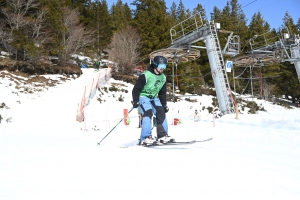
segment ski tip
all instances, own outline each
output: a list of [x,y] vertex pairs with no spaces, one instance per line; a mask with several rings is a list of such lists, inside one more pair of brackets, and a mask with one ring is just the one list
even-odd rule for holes
[[204,142],[212,140],[213,138],[212,137],[204,140],[198,140],[195,142]]

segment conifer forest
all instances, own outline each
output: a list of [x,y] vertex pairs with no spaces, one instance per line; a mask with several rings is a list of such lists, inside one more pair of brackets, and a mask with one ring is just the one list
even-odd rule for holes
[[[58,57],[58,66],[63,67],[69,64],[73,54],[81,54],[97,60],[108,59],[118,64],[118,72],[127,75],[132,75],[137,67],[147,68],[149,64],[149,54],[154,51],[166,48],[171,45],[170,28],[191,16],[196,12],[200,13],[204,23],[211,20],[220,24],[221,29],[231,31],[240,38],[241,56],[251,50],[250,39],[257,35],[264,34],[271,38],[275,37],[282,38],[283,33],[300,36],[300,18],[294,19],[290,16],[288,10],[282,18],[282,27],[271,27],[259,11],[247,19],[238,0],[228,0],[226,6],[222,8],[215,6],[210,16],[206,16],[205,6],[200,3],[192,10],[186,8],[180,0],[178,5],[173,2],[172,6],[168,8],[164,0],[135,0],[129,5],[121,0],[117,0],[109,8],[106,0],[0,0],[0,46],[1,52],[9,52],[10,59],[18,61],[33,61],[49,57]],[[261,98],[280,97],[284,96],[291,99],[295,103],[300,103],[300,86],[294,65],[289,62],[277,62],[263,67],[253,72],[253,77],[263,76],[263,79],[253,79],[254,95]],[[211,90],[206,89],[214,87],[208,57],[205,49],[200,49],[201,56],[194,60],[186,62],[179,62],[176,68],[175,84],[180,93],[204,94]],[[235,85],[236,93],[251,94],[247,79],[234,79],[229,72],[228,77],[231,85]],[[172,83],[172,67],[168,67],[165,71],[169,85]],[[219,38],[221,46],[226,45],[226,37],[220,33]],[[236,67],[235,74],[237,75],[245,69]],[[203,40],[196,45],[203,46]],[[260,93],[262,87],[265,94]]]

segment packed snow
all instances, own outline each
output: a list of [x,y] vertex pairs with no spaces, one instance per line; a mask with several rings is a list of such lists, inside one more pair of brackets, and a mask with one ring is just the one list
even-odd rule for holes
[[[125,109],[131,110],[131,92],[133,85],[112,78],[100,88],[84,109],[85,119],[82,123],[75,120],[85,87],[90,84],[98,72],[93,69],[82,69],[83,75],[77,78],[70,77],[55,86],[27,94],[29,86],[21,91],[11,79],[3,75],[0,82],[0,114],[3,118],[0,124],[0,200],[64,200],[147,199],[244,200],[300,200],[300,108],[294,107],[288,109],[264,100],[253,99],[267,111],[260,111],[256,114],[248,114],[246,109],[240,115],[228,114],[216,119],[204,107],[212,106],[212,96],[191,96],[196,102],[181,101],[176,103],[168,102],[170,110],[167,114],[170,135],[178,141],[202,140],[213,138],[212,140],[188,145],[147,148],[136,145],[141,131],[138,127],[138,113],[136,108],[129,113],[130,124],[126,126],[123,120]],[[201,120],[194,123],[193,113],[196,108],[200,112]],[[62,80],[56,75],[47,75],[48,80]],[[180,125],[173,125],[174,117],[181,120]],[[120,91],[108,91],[114,85]],[[97,144],[107,135],[101,144]],[[154,127],[153,136],[156,132]]]

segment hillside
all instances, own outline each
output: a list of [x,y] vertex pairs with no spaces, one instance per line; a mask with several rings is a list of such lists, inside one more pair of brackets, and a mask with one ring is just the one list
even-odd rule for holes
[[[177,146],[160,149],[145,148],[136,145],[140,134],[136,108],[129,115],[130,125],[123,124],[124,109],[130,109],[132,84],[116,80],[112,78],[99,89],[84,109],[86,120],[80,124],[76,119],[76,112],[86,86],[90,84],[98,73],[93,69],[82,69],[83,73],[80,77],[53,75],[42,75],[49,80],[58,80],[55,85],[41,91],[35,90],[31,93],[16,88],[16,79],[27,79],[1,71],[5,75],[0,84],[1,102],[5,102],[5,106],[0,109],[1,115],[5,118],[0,125],[0,153],[0,196],[1,200],[46,200],[117,199],[153,199],[153,195],[145,195],[145,183],[152,189],[159,182],[163,189],[155,189],[155,194],[158,198],[177,200],[185,198],[192,199],[225,200],[254,199],[277,200],[285,199],[296,200],[300,198],[300,194],[298,189],[300,177],[299,171],[300,143],[299,129],[300,129],[299,108],[287,108],[261,100],[254,100],[267,111],[257,111],[257,114],[248,114],[246,107],[237,121],[234,114],[226,115],[215,120],[206,108],[212,105],[213,96],[204,95],[191,97],[192,101],[168,102],[170,110],[167,114],[170,135],[178,141],[213,139],[207,142],[201,142],[186,146]],[[195,109],[201,110],[201,120],[194,123],[193,114]],[[181,123],[175,127],[172,123],[175,118],[181,119]],[[100,146],[96,144],[110,132]],[[153,136],[157,132],[154,127]]]
[[[2,94],[4,94],[4,90],[8,93],[13,93],[9,95],[1,95],[1,107],[11,107],[3,99],[11,99],[10,95],[17,96],[31,94],[26,98],[36,98],[52,88],[79,78],[82,74],[82,69],[75,65],[71,67],[62,67],[47,65],[40,65],[36,68],[33,68],[34,72],[30,71],[26,71],[32,64],[25,62],[18,62],[6,59],[2,59],[0,63],[0,68],[2,67],[0,74],[2,80],[0,83]],[[257,114],[259,110],[262,112],[271,113],[270,109],[276,105],[281,106],[284,110],[288,109],[293,110],[297,105],[293,104],[285,100],[276,100],[267,104],[268,101],[249,98],[246,97],[242,99],[237,99],[240,114]],[[194,108],[204,113],[211,114],[213,111],[217,113],[215,117],[220,117],[218,107],[216,103],[216,97],[209,95],[195,96],[186,93],[185,97],[176,98],[177,101],[183,101],[191,105],[189,109],[187,106],[186,110],[190,110],[190,116]],[[114,80],[123,80],[127,84],[134,84],[137,77],[121,75],[117,73],[113,73]],[[62,69],[59,74],[55,74],[55,69],[59,68],[65,69],[69,71],[66,74]],[[0,113],[2,120],[8,120],[3,109]],[[128,104],[131,100],[131,88],[127,89],[129,96],[126,100]],[[46,66],[53,71],[49,74],[45,71],[40,70],[45,69]],[[97,72],[93,69],[88,69],[85,71],[90,71],[96,75]],[[102,101],[100,97],[96,97],[98,101]],[[207,101],[207,97],[212,100]],[[171,100],[171,94],[168,100]],[[81,86],[82,90],[85,86]],[[203,103],[203,99],[207,103]]]

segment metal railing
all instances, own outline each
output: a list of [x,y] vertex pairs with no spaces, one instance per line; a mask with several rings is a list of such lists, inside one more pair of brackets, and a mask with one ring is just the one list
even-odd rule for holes
[[184,37],[189,34],[195,31],[197,31],[202,27],[204,26],[201,15],[199,12],[196,12],[196,13],[185,20],[177,24],[170,29],[170,34],[172,42],[172,44],[177,40]]

